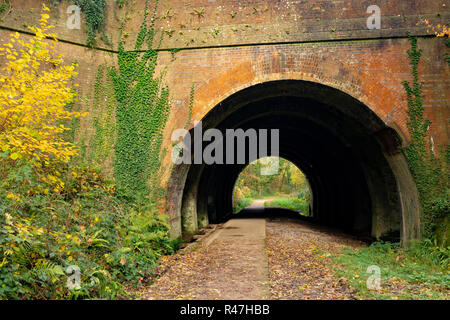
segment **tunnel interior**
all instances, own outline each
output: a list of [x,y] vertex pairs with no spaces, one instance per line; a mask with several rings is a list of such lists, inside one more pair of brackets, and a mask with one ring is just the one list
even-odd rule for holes
[[[202,121],[203,132],[210,128],[218,129],[226,136],[226,129],[279,129],[279,154],[274,154],[292,162],[306,175],[311,191],[311,218],[320,223],[337,227],[349,232],[379,237],[385,235],[400,235],[401,223],[401,201],[396,178],[386,156],[386,146],[399,146],[399,139],[394,130],[387,127],[382,120],[366,106],[346,93],[333,88],[310,82],[285,80],[262,83],[235,93],[211,110]],[[233,189],[240,172],[253,160],[246,156],[245,163],[225,164],[202,164],[184,165],[185,177],[182,183],[182,195],[179,208],[183,232],[195,233],[198,228],[224,221],[232,216],[232,201]],[[246,142],[246,149],[250,148],[250,141]],[[203,142],[202,149],[209,143]]]

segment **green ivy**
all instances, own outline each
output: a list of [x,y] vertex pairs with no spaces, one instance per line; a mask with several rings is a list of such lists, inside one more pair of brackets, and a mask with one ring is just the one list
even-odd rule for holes
[[[108,39],[104,33],[106,17],[106,0],[76,0],[75,4],[80,7],[85,16],[87,37],[86,42],[87,46],[94,47],[96,43],[96,34],[100,31],[102,39],[107,45],[111,45],[111,41]],[[54,5],[55,7],[63,0],[54,0]]]
[[[115,135],[115,122],[114,124],[115,107],[116,103],[114,87],[112,80],[106,73],[107,69],[105,64],[101,64],[98,68],[96,77],[96,81],[94,85],[94,94],[90,113],[93,117],[93,125],[95,129],[95,134],[90,142],[91,150],[89,157],[90,164],[94,164],[98,167],[104,169],[105,161],[109,160],[112,156],[112,152],[111,148],[114,143]],[[106,174],[105,170],[101,170]]]
[[[74,3],[79,6],[81,10],[85,15],[87,30],[87,45],[93,47],[95,44],[96,33],[104,31],[106,16],[106,0],[78,0]],[[109,43],[108,42],[105,36],[104,38],[105,42]]]
[[[163,133],[170,110],[168,87],[162,84],[163,71],[161,78],[154,77],[158,54],[152,47],[154,36],[153,25],[146,27],[147,9],[145,17],[138,34],[134,51],[126,51],[122,42],[119,44],[118,61],[118,70],[114,67],[109,70],[109,74],[113,80],[115,95],[118,102],[116,112],[117,136],[115,146],[115,156],[114,173],[118,187],[125,193],[142,199],[148,195],[155,197],[161,195],[160,183],[161,165],[160,161]],[[146,44],[147,49],[142,52],[143,45]]]
[[9,7],[10,9],[10,5],[9,0],[4,0],[0,5],[0,15],[4,13]]
[[408,52],[412,69],[413,80],[412,85],[406,81],[402,82],[407,95],[408,107],[408,118],[407,125],[410,135],[411,141],[409,146],[405,148],[405,153],[407,158],[408,164],[417,186],[423,210],[423,220],[424,236],[427,238],[433,238],[438,222],[444,217],[449,215],[448,211],[443,211],[437,210],[436,202],[439,202],[439,208],[448,208],[448,204],[443,206],[442,199],[448,199],[449,186],[448,177],[449,152],[448,145],[445,151],[440,149],[440,156],[436,158],[432,145],[432,141],[428,139],[428,131],[432,122],[424,117],[423,97],[422,90],[422,84],[419,80],[418,66],[421,58],[422,51],[418,49],[417,38],[410,36],[411,48]]
[[188,128],[190,125],[192,119],[193,109],[194,96],[195,90],[195,84],[192,84],[191,91],[190,90],[189,106],[189,110],[188,117],[187,121],[185,125],[185,129],[189,129]]
[[[65,140],[70,142],[73,143],[75,142],[75,134],[79,127],[80,122],[80,118],[73,118],[69,120],[71,121],[67,121],[66,126],[71,130],[66,131],[65,134]],[[79,106],[75,106],[75,102],[72,102],[66,106],[67,110],[70,112],[77,111],[78,113],[79,109]]]

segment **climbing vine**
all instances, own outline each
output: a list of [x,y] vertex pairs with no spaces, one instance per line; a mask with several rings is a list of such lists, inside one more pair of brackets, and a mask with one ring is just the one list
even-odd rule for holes
[[114,144],[115,134],[115,124],[114,122],[115,106],[117,102],[115,98],[114,86],[111,78],[107,76],[107,69],[106,64],[101,64],[98,68],[96,77],[96,81],[94,85],[94,93],[90,112],[93,116],[93,126],[95,129],[95,133],[89,144],[91,148],[88,158],[89,162],[102,169],[105,174],[110,174],[104,170],[109,167],[113,153],[111,149]]
[[6,13],[6,10],[10,8],[10,5],[9,0],[4,0],[0,5],[0,15],[4,13],[5,11]]
[[427,238],[432,238],[436,230],[438,221],[449,214],[448,189],[449,191],[448,178],[449,149],[443,150],[439,150],[441,155],[436,158],[432,139],[428,140],[428,132],[432,122],[424,117],[422,85],[419,81],[418,67],[422,52],[418,49],[417,38],[410,37],[411,44],[411,48],[408,52],[412,69],[413,80],[412,84],[406,81],[403,82],[404,87],[407,95],[408,109],[408,118],[407,125],[410,135],[411,140],[410,144],[405,150],[409,166],[417,186],[423,210],[423,218],[424,236]]
[[[101,33],[101,38],[106,44],[111,45],[111,41],[108,39],[104,33],[106,17],[106,0],[76,0],[75,4],[80,7],[81,11],[85,14],[86,32],[87,34],[86,45],[90,47],[94,47],[96,43],[96,37],[97,33]],[[56,6],[63,0],[54,0],[54,5]],[[121,7],[125,4],[122,0],[119,4],[119,7]]]
[[[102,32],[104,31],[106,16],[106,0],[77,0],[76,3],[81,9],[81,10],[85,15],[87,30],[87,45],[93,47],[95,44],[96,32]],[[103,33],[104,42],[109,43]]]
[[195,84],[193,84],[191,88],[189,100],[189,104],[188,109],[189,107],[188,117],[187,121],[185,125],[185,129],[187,129],[188,128],[190,124],[192,119],[193,109],[194,96],[195,90]]
[[[145,18],[138,34],[134,51],[125,51],[123,43],[119,43],[118,62],[118,70],[114,67],[109,69],[109,74],[113,80],[115,95],[118,102],[116,112],[117,136],[115,146],[115,158],[114,173],[118,187],[127,194],[140,197],[147,195],[154,197],[161,195],[160,182],[161,165],[160,161],[163,133],[170,109],[168,87],[162,84],[163,73],[159,78],[155,76],[155,70],[157,63],[157,52],[151,48],[154,36],[153,23],[148,29],[145,22],[149,10],[145,10]],[[148,49],[140,52],[145,43]]]

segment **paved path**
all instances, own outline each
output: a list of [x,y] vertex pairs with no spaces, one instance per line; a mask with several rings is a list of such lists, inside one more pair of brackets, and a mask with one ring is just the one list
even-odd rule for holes
[[[353,247],[362,245],[350,237],[335,231],[313,225],[294,217],[282,217],[275,208],[262,210],[261,199],[246,211],[241,218],[235,218],[220,226],[209,235],[174,255],[162,258],[155,281],[144,290],[143,299],[192,299],[196,300],[211,299],[237,300],[252,299],[256,300],[273,299],[352,299],[352,294],[334,275],[329,266],[329,253],[338,253],[344,247]],[[255,214],[261,211],[264,215]]]
[[268,281],[268,262],[265,250],[266,227],[266,223],[265,219],[233,219],[224,224],[222,228],[205,241],[205,245],[220,248],[220,257],[216,264],[220,265],[220,270],[208,285],[218,289],[222,292],[221,299],[264,299],[268,297],[269,290]]
[[165,275],[155,281],[144,298],[151,299],[255,299],[267,299],[269,295],[268,268],[268,261],[265,249],[266,227],[266,219],[232,219],[225,224],[196,246],[189,249],[187,253],[180,258],[181,262],[176,262]]
[[279,197],[270,197],[272,198],[268,198],[255,200],[250,204],[251,205],[245,208],[246,209],[261,209],[265,208],[265,202],[269,202],[276,199],[281,198]]
[[264,208],[264,205],[267,200],[268,202],[268,199],[258,199],[260,200],[255,200],[246,208]]

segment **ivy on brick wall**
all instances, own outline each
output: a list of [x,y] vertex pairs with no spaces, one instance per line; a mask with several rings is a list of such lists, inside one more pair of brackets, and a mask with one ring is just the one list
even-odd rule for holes
[[[159,77],[154,76],[157,63],[157,52],[151,48],[154,36],[153,24],[147,29],[145,19],[138,34],[134,51],[126,51],[123,43],[119,44],[118,61],[118,68],[110,68],[109,73],[113,81],[115,94],[117,101],[116,116],[117,136],[114,148],[115,154],[114,173],[118,187],[129,195],[140,197],[148,195],[155,197],[161,196],[160,181],[163,132],[170,110],[168,87],[163,85],[162,80],[164,73]],[[142,51],[145,44],[147,49]],[[145,10],[146,17],[149,10]]]
[[107,74],[107,68],[106,64],[101,64],[98,68],[96,77],[96,81],[94,85],[94,93],[90,113],[93,117],[93,126],[95,129],[95,133],[90,142],[91,151],[88,157],[90,162],[98,166],[106,174],[110,174],[104,170],[110,167],[113,155],[112,148],[115,138],[115,124],[114,120],[115,114],[115,107],[116,103],[114,87],[112,80]]
[[189,107],[188,105],[189,110],[188,114],[188,118],[185,125],[185,130],[186,128],[187,130],[191,123],[193,112],[193,107],[195,88],[195,84],[193,84],[191,88],[189,99]]
[[[106,0],[77,0],[76,3],[81,9],[81,10],[85,15],[87,31],[87,39],[86,41],[88,46],[95,46],[96,32],[103,32],[104,31],[106,16]],[[103,41],[107,43],[109,42],[104,35],[104,33],[102,33],[103,37]]]
[[[98,66],[94,85],[83,101],[89,104],[89,110],[90,118],[81,126],[91,128],[85,132],[78,131],[77,141],[80,146],[80,160],[99,167],[107,176],[114,177],[118,189],[122,194],[139,201],[149,199],[148,203],[156,203],[167,191],[161,187],[161,177],[164,170],[161,166],[161,160],[167,151],[162,149],[163,133],[170,112],[169,95],[169,89],[163,82],[166,68],[162,67],[156,74],[158,54],[156,50],[152,49],[155,34],[154,29],[154,18],[158,4],[156,0],[151,22],[146,22],[152,14],[147,5],[148,1],[144,11],[144,20],[139,30],[134,48],[130,50],[125,49],[124,42],[119,43],[116,66],[110,66],[106,62]],[[191,120],[195,86],[192,86],[189,99],[189,111],[186,126],[189,126]],[[73,126],[77,128],[81,125],[77,123]]]
[[0,4],[0,15],[7,11],[10,7],[10,5],[9,0],[3,0]]
[[[415,180],[418,189],[423,211],[423,221],[424,235],[427,239],[435,237],[439,222],[448,217],[450,210],[450,203],[448,199],[449,191],[448,166],[450,158],[450,153],[447,145],[446,149],[435,147],[434,143],[428,133],[432,122],[424,117],[422,85],[419,80],[419,75],[418,68],[421,56],[421,50],[418,49],[417,38],[410,36],[411,48],[408,53],[412,70],[413,81],[412,84],[406,81],[402,82],[407,95],[408,107],[408,118],[407,125],[410,135],[411,141],[409,146],[405,148],[405,152],[410,170]],[[435,152],[441,153],[436,157]]]
[[[104,32],[105,27],[106,15],[106,0],[76,0],[75,3],[78,7],[79,6],[85,17],[86,29],[87,34],[86,45],[93,48],[96,44],[96,37],[97,33],[100,33],[104,43],[111,45],[111,41],[107,38]],[[54,5],[56,6],[63,0],[54,0]]]
[[[108,67],[106,62],[98,66],[94,84],[92,90],[88,91],[84,99],[81,90],[77,90],[78,100],[70,104],[66,107],[69,111],[88,112],[89,116],[81,121],[78,119],[73,119],[66,121],[65,125],[70,129],[65,134],[65,139],[77,145],[80,150],[79,155],[73,158],[74,163],[80,162],[88,164],[99,170],[107,177],[112,178],[112,166],[114,153],[112,148],[115,142],[115,108],[117,103],[113,86],[112,80],[107,74]],[[80,130],[80,127],[89,129]]]

